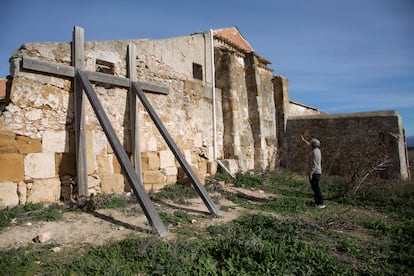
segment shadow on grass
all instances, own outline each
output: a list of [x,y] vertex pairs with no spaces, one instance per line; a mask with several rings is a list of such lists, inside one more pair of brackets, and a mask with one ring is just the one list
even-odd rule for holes
[[[205,214],[210,215],[210,212],[207,210],[204,211],[202,210],[192,208],[184,207],[180,205],[172,203],[167,202],[159,199],[153,201],[158,203],[160,203],[159,204],[173,209],[185,211],[193,213],[197,213],[207,215]],[[206,207],[205,207],[206,209],[208,208]]]
[[104,214],[100,213],[96,211],[89,212],[89,213],[96,217],[106,221],[115,225],[121,226],[127,229],[133,230],[134,231],[143,233],[148,234],[156,234],[156,231],[153,229],[149,229],[133,225],[113,218]]

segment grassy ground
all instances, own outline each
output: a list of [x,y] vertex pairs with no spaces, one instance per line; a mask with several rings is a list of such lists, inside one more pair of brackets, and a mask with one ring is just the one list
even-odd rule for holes
[[[236,180],[220,173],[206,185],[222,212],[229,212],[235,208],[242,210],[242,215],[227,223],[200,228],[193,222],[212,219],[181,210],[170,212],[158,210],[163,221],[174,235],[175,239],[161,239],[155,236],[134,237],[115,243],[85,249],[82,254],[70,252],[55,253],[49,250],[57,245],[51,244],[14,249],[0,253],[0,275],[38,274],[67,275],[257,275],[414,275],[414,183],[377,181],[367,182],[352,199],[343,195],[345,184],[339,177],[323,177],[321,185],[328,205],[326,209],[314,209],[309,185],[304,177],[290,172],[280,172],[273,174],[238,174]],[[33,213],[38,214],[34,219],[59,219],[60,210],[55,205],[42,209],[34,205],[4,210],[0,213],[0,226],[5,227],[14,218]],[[152,201],[169,200],[186,205],[190,198],[198,197],[191,188],[178,185],[173,185],[152,196]],[[123,208],[130,203],[117,199],[102,201],[106,208]],[[222,180],[229,186],[236,187],[253,193],[234,193],[222,187]],[[262,194],[274,194],[273,198],[258,197]],[[233,204],[220,204],[225,199]]]

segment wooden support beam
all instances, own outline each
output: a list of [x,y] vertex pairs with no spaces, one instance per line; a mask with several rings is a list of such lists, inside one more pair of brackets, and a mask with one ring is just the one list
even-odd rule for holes
[[[32,58],[22,57],[22,69],[31,70],[33,71],[46,73],[61,76],[73,78],[75,75],[75,69],[74,67],[51,62],[37,60]],[[101,83],[110,84],[116,86],[128,88],[130,87],[130,80],[127,78],[116,76],[111,75],[103,73],[97,72],[86,71],[88,79],[92,82],[97,82]],[[141,87],[145,92],[168,95],[169,93],[169,88],[164,86],[142,81],[137,81]]]
[[[128,93],[130,110],[130,119],[131,137],[131,141],[133,157],[134,165],[136,172],[142,180],[142,163],[141,156],[140,137],[139,116],[137,104],[137,97],[130,85]],[[136,50],[135,45],[130,44],[128,47],[128,69],[129,79],[131,83],[137,80],[136,65]]]
[[204,187],[198,179],[188,163],[182,154],[172,138],[158,116],[137,82],[131,84],[134,91],[137,95],[151,118],[166,142],[188,177],[190,178],[196,191],[202,199],[205,204],[209,210],[211,214],[216,216],[220,216],[220,213]]
[[[82,85],[78,79],[74,79],[74,98],[75,120],[76,151],[77,178],[78,196],[88,196],[88,182],[86,140],[85,111],[84,97]],[[82,28],[75,26],[73,31],[72,50],[72,59],[73,69],[78,69],[83,70],[84,66],[84,32]]]
[[82,85],[86,95],[105,133],[126,177],[146,216],[152,227],[156,229],[159,235],[163,237],[168,235],[168,232],[161,220],[142,184],[142,179],[137,174],[134,169],[113,128],[96,94],[93,90],[92,86],[87,76],[86,72],[81,71],[77,71],[76,75],[76,79],[78,79]]

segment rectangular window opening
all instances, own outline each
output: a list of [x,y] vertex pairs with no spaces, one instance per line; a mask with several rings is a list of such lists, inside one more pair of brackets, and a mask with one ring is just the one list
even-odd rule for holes
[[114,75],[114,63],[113,63],[106,61],[98,59],[96,59],[96,63],[95,70],[97,72],[109,74]]
[[193,63],[193,77],[194,79],[203,80],[203,72],[202,65],[195,63]]
[[[104,60],[96,59],[95,70],[96,72],[108,74],[113,75],[115,75],[115,64]],[[112,85],[107,83],[103,83],[97,82],[96,85],[99,86],[104,87],[107,89],[108,89],[112,87]]]

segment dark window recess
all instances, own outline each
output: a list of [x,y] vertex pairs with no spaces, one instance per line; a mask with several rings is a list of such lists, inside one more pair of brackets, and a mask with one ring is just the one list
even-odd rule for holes
[[[114,75],[115,70],[114,69],[114,63],[98,59],[96,59],[95,71],[100,73],[111,74],[109,75]],[[96,85],[99,86],[104,87],[108,89],[112,87],[112,85],[110,84],[97,82]]]
[[114,64],[110,62],[102,60],[96,59],[96,63],[95,70],[97,72],[109,74],[114,75]]
[[194,63],[193,64],[193,77],[194,79],[203,80],[203,72],[202,65]]

